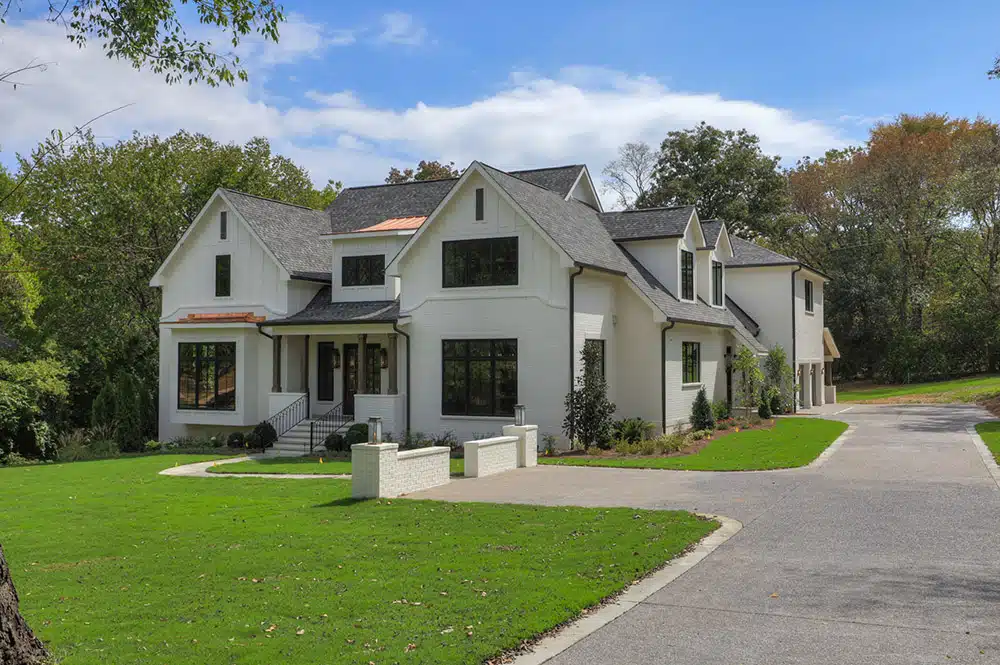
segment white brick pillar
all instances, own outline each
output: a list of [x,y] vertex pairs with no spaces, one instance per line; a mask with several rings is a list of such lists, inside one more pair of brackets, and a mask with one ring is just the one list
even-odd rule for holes
[[398,444],[392,443],[352,445],[352,498],[397,497],[398,473],[397,469],[398,461]]
[[801,407],[804,409],[808,409],[812,407],[812,383],[811,366],[807,364],[800,365],[801,369],[802,401]]
[[823,363],[816,363],[812,366],[814,374],[813,380],[814,392],[814,403],[818,406],[823,406],[825,402],[823,372]]
[[535,425],[507,425],[502,428],[503,435],[508,436],[514,436],[518,437],[517,453],[517,466],[522,468],[536,466],[537,464],[537,433],[538,427]]

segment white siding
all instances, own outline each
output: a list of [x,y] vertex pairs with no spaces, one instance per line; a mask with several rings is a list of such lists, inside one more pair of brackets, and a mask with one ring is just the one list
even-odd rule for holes
[[660,425],[662,419],[661,394],[661,358],[660,345],[662,324],[654,322],[653,312],[649,305],[638,297],[624,281],[620,279],[615,288],[615,301],[618,323],[615,329],[615,342],[609,349],[614,349],[614,383],[616,388],[613,399],[617,407],[615,418],[640,417]]
[[[796,298],[795,302],[796,314],[796,354],[799,363],[822,363],[824,359],[823,343],[822,339],[823,329],[823,282],[817,277],[800,271],[796,276]],[[805,280],[811,281],[813,285],[813,294],[814,310],[811,314],[805,311]]]
[[343,257],[373,255],[383,255],[387,267],[407,240],[409,236],[388,235],[380,237],[357,238],[339,237],[332,242],[332,301],[394,300],[398,296],[400,279],[387,275],[385,284],[381,286],[361,286],[343,287],[342,282],[343,273],[342,265]]
[[638,241],[624,243],[624,247],[672,293],[676,296],[679,292],[680,267],[679,258],[680,239],[676,238]]
[[761,329],[758,339],[764,346],[770,348],[776,344],[780,344],[791,358],[792,350],[791,291],[790,280],[791,268],[786,266],[766,268],[728,268],[726,285],[730,296],[743,310],[757,322]]
[[586,271],[575,278],[574,333],[574,371],[577,376],[582,373],[581,355],[586,339],[605,339],[605,373],[609,386],[608,395],[613,402],[616,394],[615,361],[614,345],[615,340],[614,283],[621,278],[615,278],[590,271]]
[[[692,404],[701,387],[705,388],[709,400],[725,399],[726,395],[724,354],[730,337],[726,329],[682,324],[678,324],[667,332],[666,341],[667,356],[666,395],[666,408],[667,426],[686,426],[689,421]],[[683,353],[683,342],[700,342],[701,365],[700,369],[701,381],[696,385],[683,385],[682,357]]]

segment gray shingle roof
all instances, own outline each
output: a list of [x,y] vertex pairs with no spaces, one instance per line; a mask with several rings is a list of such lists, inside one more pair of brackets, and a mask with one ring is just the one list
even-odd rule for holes
[[515,171],[508,171],[509,174],[543,188],[555,192],[565,199],[568,195],[580,174],[586,167],[581,164],[556,167]]
[[431,213],[457,182],[457,178],[448,179],[419,181],[409,183],[348,188],[342,191],[327,209],[329,220],[325,232],[342,233],[364,228],[389,219],[412,216],[425,216]]
[[305,207],[259,197],[224,188],[224,195],[240,215],[260,238],[281,264],[294,277],[329,281],[330,277],[331,259],[329,243],[320,238],[320,234],[328,231],[329,223],[326,213]]
[[747,329],[756,337],[760,331],[760,325],[748,314],[730,297],[726,294],[726,305]]
[[695,209],[694,205],[600,213],[600,218],[608,232],[614,240],[621,241],[682,236]]
[[798,265],[800,262],[793,258],[778,253],[753,243],[734,236],[730,236],[734,257],[727,263],[727,267],[734,267],[765,266]]
[[700,222],[707,247],[714,248],[718,243],[724,223],[716,220],[709,220]]
[[266,325],[297,325],[347,323],[389,323],[397,321],[399,316],[399,301],[377,301],[331,302],[331,287],[323,286],[303,310],[285,318],[266,321]]

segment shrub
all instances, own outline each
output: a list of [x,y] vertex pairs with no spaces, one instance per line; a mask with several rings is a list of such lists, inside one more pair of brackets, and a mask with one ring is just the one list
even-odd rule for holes
[[278,438],[275,428],[268,421],[261,421],[254,429],[252,433],[255,437],[256,446],[263,450],[267,448],[272,447]]
[[2,461],[4,466],[11,467],[30,466],[39,462],[30,459],[16,452],[11,452],[4,457]]
[[[461,446],[456,437],[453,431],[449,430],[435,436],[430,437],[431,444],[434,446],[443,446],[448,447],[453,450],[461,448]],[[489,438],[490,434],[483,438]]]
[[676,452],[682,449],[685,445],[685,437],[679,434],[664,434],[653,440],[657,451],[662,454],[667,454]]
[[619,420],[614,423],[613,427],[613,431],[615,439],[624,439],[633,443],[644,440],[649,438],[656,427],[654,423],[647,421],[640,417],[633,417]]
[[93,426],[109,427],[113,432],[113,438],[123,451],[138,451],[142,449],[144,435],[149,433],[153,419],[150,415],[152,399],[145,385],[130,372],[122,371],[104,384],[94,401],[91,411],[91,421]]
[[758,409],[758,416],[762,419],[767,419],[771,417],[771,409],[770,400],[765,397],[761,399]]
[[333,433],[326,437],[323,445],[327,451],[334,452],[342,452],[346,450],[345,441],[345,436],[339,433]]
[[713,415],[716,421],[725,420],[729,419],[731,416],[730,406],[726,400],[717,400],[712,403]]
[[163,445],[161,442],[154,440],[148,440],[144,445],[144,450],[147,452],[158,452],[162,449]]
[[237,431],[229,434],[226,441],[228,447],[241,449],[245,448],[246,442],[246,434],[242,432]]
[[642,440],[635,445],[637,445],[639,454],[648,456],[657,454],[657,442],[654,440]]
[[769,386],[764,389],[762,397],[762,401],[766,401],[769,408],[769,415],[764,417],[769,417],[775,414],[779,414],[783,412],[782,398],[780,390],[774,386]]
[[407,430],[403,436],[402,446],[406,448],[421,448],[430,446],[431,442],[425,433],[418,431],[414,432],[414,431]]
[[88,447],[90,449],[93,458],[106,458],[115,457],[120,454],[120,449],[118,444],[114,439],[95,439],[91,441]]
[[759,403],[759,398],[764,376],[760,368],[758,359],[755,353],[746,346],[742,346],[733,361],[732,368],[734,378],[736,382],[736,403],[748,412],[755,411]]
[[638,448],[637,444],[626,439],[616,438],[612,443],[615,452],[621,455],[628,455],[635,454]]
[[573,445],[578,441],[584,447],[595,445],[604,449],[611,448],[613,417],[616,407],[607,397],[607,382],[601,369],[600,351],[596,345],[584,345],[581,356],[584,371],[575,379],[573,390],[566,395],[564,403],[567,413],[563,423],[563,429]]
[[787,361],[787,354],[780,345],[775,345],[770,350],[764,361],[764,379],[769,390],[774,389],[778,396],[769,398],[772,415],[792,411],[795,389],[795,373]]
[[345,445],[348,450],[353,444],[364,443],[368,441],[368,425],[365,423],[356,423],[347,430],[345,437]]
[[89,446],[89,439],[86,434],[85,430],[80,429],[70,432],[61,434],[59,438],[59,448],[57,452],[57,458],[59,461],[70,462],[86,460],[93,458],[93,454]]
[[697,441],[707,439],[711,437],[713,430],[709,429],[693,430],[689,435],[690,439]]
[[550,456],[554,454],[557,440],[556,436],[550,433],[547,433],[542,436],[544,453],[546,456]]
[[692,406],[692,410],[690,418],[690,423],[693,429],[698,430],[704,430],[713,428],[715,420],[712,407],[708,401],[705,389],[701,388],[698,392]]

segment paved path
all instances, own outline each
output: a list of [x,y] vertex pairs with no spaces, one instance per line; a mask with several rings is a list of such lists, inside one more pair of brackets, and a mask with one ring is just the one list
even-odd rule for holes
[[158,472],[162,475],[182,477],[217,478],[255,478],[278,479],[301,479],[305,480],[322,479],[351,479],[350,474],[277,474],[255,473],[212,473],[207,470],[213,466],[248,461],[255,458],[243,456],[171,467]]
[[552,665],[648,663],[740,665],[797,663],[826,664],[1000,663],[1000,493],[966,427],[991,417],[975,406],[859,406],[836,416],[856,426],[852,437],[821,468],[787,473],[706,473],[541,467],[484,479],[459,481],[418,495],[428,498],[689,509],[724,514],[744,522],[744,528],[701,563],[622,616],[549,661]]

